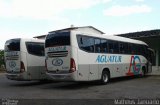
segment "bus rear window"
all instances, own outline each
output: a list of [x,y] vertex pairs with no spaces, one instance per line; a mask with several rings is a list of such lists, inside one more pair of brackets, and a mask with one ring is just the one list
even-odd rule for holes
[[20,51],[20,39],[13,39],[6,41],[5,46],[5,51]]
[[70,45],[70,32],[56,32],[52,33],[48,35],[47,34],[45,45],[45,47],[50,47],[59,46]]

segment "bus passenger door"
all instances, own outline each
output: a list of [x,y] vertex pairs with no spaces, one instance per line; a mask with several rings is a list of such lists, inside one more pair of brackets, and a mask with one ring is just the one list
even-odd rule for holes
[[98,64],[94,64],[94,57],[90,57],[92,56],[90,54],[87,58],[85,55],[81,55],[79,52],[78,56],[79,54],[78,60],[79,58],[78,73],[78,79],[84,81],[93,80],[97,80],[98,78]]
[[87,63],[90,63],[86,61],[88,61],[88,57],[86,57],[86,56],[80,49],[78,52],[78,80],[83,81],[88,81],[89,68],[89,64]]
[[90,67],[89,76],[89,80],[97,80],[98,78],[98,72],[99,68],[98,70],[99,66],[97,65],[100,65],[96,63],[97,56],[99,55],[99,52],[100,54],[102,49],[101,48],[101,40],[99,38],[95,38],[94,41],[94,52],[96,53],[92,53],[89,55]]
[[97,80],[98,78],[98,64],[90,64],[90,66],[89,70],[90,68],[89,73],[89,80]]
[[45,64],[44,49],[44,45],[43,43],[33,42],[26,42],[27,52],[28,50],[27,57],[27,70],[29,71],[27,71],[30,75],[30,79],[37,80],[46,78],[45,77]]

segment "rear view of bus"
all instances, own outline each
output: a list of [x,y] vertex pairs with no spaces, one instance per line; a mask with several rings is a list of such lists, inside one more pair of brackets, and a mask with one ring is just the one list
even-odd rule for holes
[[24,64],[21,60],[20,62],[21,55],[20,54],[20,39],[13,39],[6,41],[5,46],[5,54],[4,52],[5,57],[5,61],[7,73],[21,73],[25,71]]
[[8,79],[15,80],[39,80],[44,79],[46,78],[45,71],[45,64],[44,59],[45,61],[44,52],[44,41],[35,40],[29,39],[22,39],[18,38],[20,39],[11,39],[6,41],[5,46],[5,54],[4,52],[5,59],[5,63],[6,67],[7,75],[6,75]]
[[52,79],[57,80],[64,80],[62,81],[69,80],[75,80],[76,76],[75,75],[76,67],[74,59],[72,58],[71,51],[71,38],[70,36],[71,32],[69,31],[60,31],[56,32],[57,31],[50,33],[47,35],[45,43],[45,47],[46,65],[47,73]]

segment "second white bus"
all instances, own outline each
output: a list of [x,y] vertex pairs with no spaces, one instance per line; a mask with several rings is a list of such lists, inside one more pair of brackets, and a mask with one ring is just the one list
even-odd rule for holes
[[65,81],[89,81],[98,80],[102,83],[105,84],[110,80],[108,79],[118,77],[125,76],[141,75],[143,76],[148,73],[152,71],[148,69],[148,45],[145,43],[141,41],[115,36],[100,35],[81,32],[79,31],[70,30],[66,31],[57,31],[49,33],[46,38],[45,43],[45,51],[46,61],[47,75],[49,75],[52,79],[56,80]]
[[34,39],[30,39],[18,38],[16,39],[11,39],[6,41],[5,46],[4,54],[5,58],[5,63],[6,67],[7,75],[6,75],[8,79],[15,80],[42,80],[47,79],[47,77],[45,73],[45,64],[44,47],[44,40]]

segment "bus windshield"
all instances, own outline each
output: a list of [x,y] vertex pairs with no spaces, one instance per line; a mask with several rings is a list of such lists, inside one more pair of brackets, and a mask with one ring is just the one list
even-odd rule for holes
[[8,40],[5,44],[5,51],[20,51],[20,39],[10,39],[12,40]]
[[50,47],[59,46],[70,45],[70,32],[56,32],[52,33],[51,32],[48,36],[47,34],[46,40],[45,47]]

